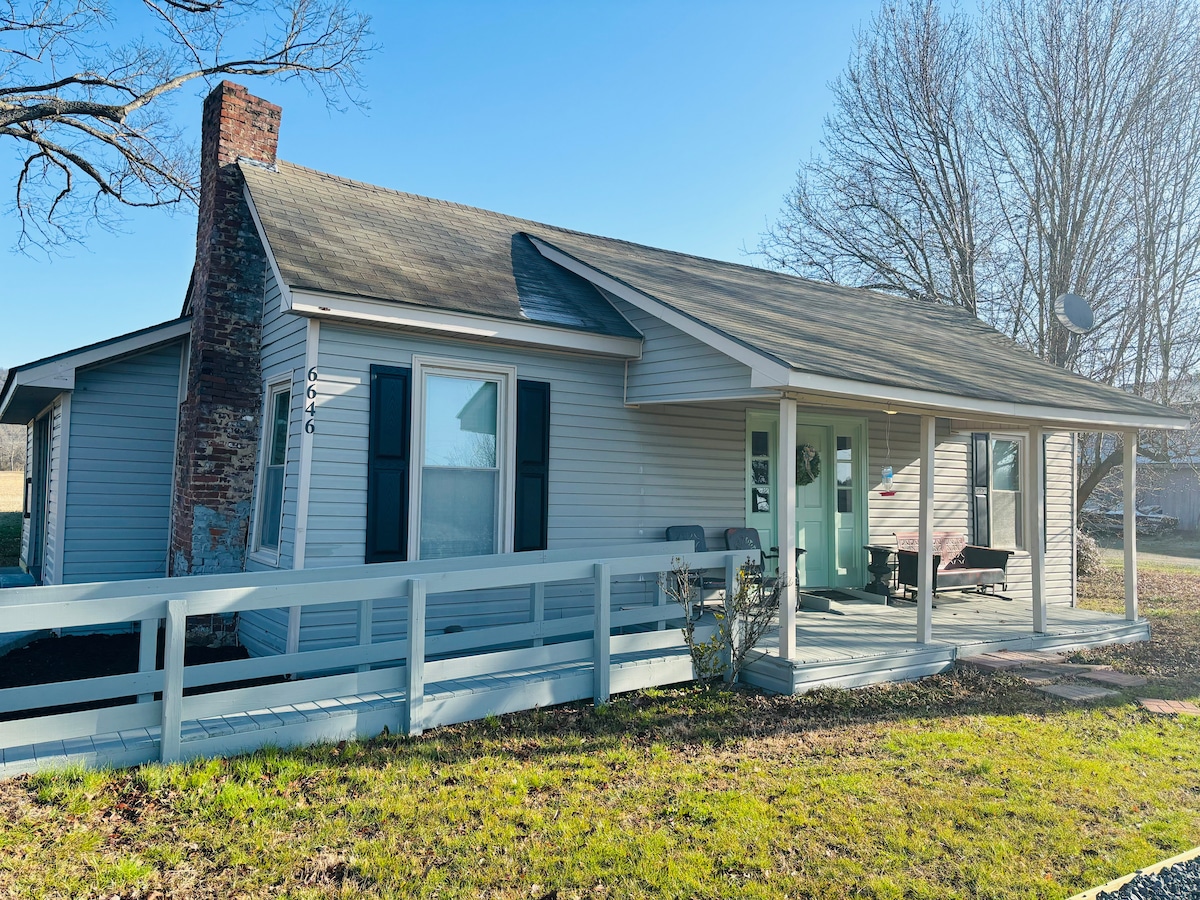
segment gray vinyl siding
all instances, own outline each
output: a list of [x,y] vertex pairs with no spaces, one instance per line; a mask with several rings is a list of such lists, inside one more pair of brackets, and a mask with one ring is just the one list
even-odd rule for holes
[[181,363],[182,340],[79,372],[71,399],[67,481],[67,502],[61,558],[61,582],[70,583],[165,577]]
[[[268,385],[290,377],[291,385],[291,404],[287,453],[284,482],[283,512],[278,559],[271,553],[263,552],[251,553],[248,558],[247,570],[289,569],[294,567],[296,517],[302,420],[304,402],[307,319],[282,310],[281,293],[273,275],[268,275],[263,313],[261,358],[264,402]],[[256,485],[253,515],[257,527],[259,497]],[[260,446],[259,458],[261,467],[262,451]]]
[[[623,402],[624,361],[471,344],[323,323],[319,343],[319,380],[305,557],[307,567],[362,564],[365,550],[370,365],[410,366],[414,354],[516,366],[517,377],[551,383],[549,546],[556,548],[662,541],[667,525],[698,522],[710,530],[716,548],[721,529],[744,524],[744,466],[745,412],[741,405],[711,404],[649,409],[627,408]],[[480,592],[431,600],[429,615],[431,633],[456,623],[476,626],[527,621],[529,608],[528,590]],[[352,608],[305,609],[301,624],[301,650],[353,641],[355,621]],[[591,609],[591,586],[560,585],[547,592],[548,619]],[[404,623],[398,605],[376,604],[375,640],[402,636]],[[251,652],[280,644],[287,617],[281,614],[271,626],[263,620],[252,623]],[[632,580],[613,589],[623,604],[653,601],[654,580]]]
[[24,510],[25,498],[27,490],[26,484],[33,474],[34,458],[33,443],[34,427],[32,422],[26,426],[26,448],[24,472],[25,479],[22,484],[23,498],[23,510],[31,515],[23,516],[20,552],[20,558],[27,566],[30,556],[31,520],[32,510]]
[[653,316],[610,294],[605,293],[609,300],[645,337],[641,359],[628,362],[625,399],[631,404],[700,399],[743,398],[757,393],[767,397],[771,393],[751,389],[751,369]]
[[58,527],[59,520],[58,511],[62,498],[62,484],[61,473],[62,447],[64,439],[63,405],[61,396],[56,402],[51,413],[49,459],[49,473],[47,491],[47,508],[41,580],[43,584],[54,584],[61,583],[61,575],[59,569],[59,553],[61,542]]
[[1075,493],[1076,468],[1074,462],[1074,434],[1066,432],[1046,434],[1046,573],[1047,601],[1053,603],[1074,603]]
[[[305,382],[305,365],[307,334],[307,319],[283,310],[281,290],[273,275],[268,273],[263,310],[261,363],[262,369],[262,393],[265,404],[268,386],[287,378],[291,384],[291,403],[279,548],[278,555],[264,551],[251,551],[247,556],[246,571],[257,571],[294,568],[296,519]],[[287,610],[270,609],[245,612],[239,616],[239,640],[254,656],[284,652],[287,628]],[[263,452],[260,444],[259,461],[252,511],[252,541],[256,539],[258,522]],[[267,433],[264,420],[263,437]],[[269,415],[264,406],[264,416]]]

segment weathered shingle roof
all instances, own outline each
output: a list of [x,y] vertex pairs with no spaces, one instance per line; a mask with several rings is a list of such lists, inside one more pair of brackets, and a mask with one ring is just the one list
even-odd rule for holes
[[961,308],[818,282],[771,271],[666,251],[611,239],[561,232],[543,239],[570,256],[802,372],[881,385],[930,391],[954,396],[1055,407],[1077,407],[1156,416],[1172,413],[1162,406],[1050,365]]
[[794,276],[591,235],[352,181],[281,162],[276,172],[245,164],[242,170],[281,274],[290,287],[386,300],[507,319],[570,327],[609,335],[638,336],[635,330],[588,281],[546,260],[528,240],[530,236],[760,353],[798,372],[979,400],[1186,421],[1180,413],[1049,365],[961,309],[811,281]]
[[280,272],[289,287],[397,302],[625,337],[641,336],[590,283],[546,260],[522,233],[531,223],[498,214],[351,181],[281,162],[276,173],[252,164],[241,167]]

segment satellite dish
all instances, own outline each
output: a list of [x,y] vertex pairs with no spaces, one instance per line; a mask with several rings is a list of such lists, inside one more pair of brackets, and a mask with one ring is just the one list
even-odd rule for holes
[[1069,293],[1065,293],[1058,296],[1054,302],[1054,311],[1057,318],[1063,326],[1073,333],[1078,334],[1085,334],[1093,328],[1095,323],[1093,311],[1087,301],[1081,296]]

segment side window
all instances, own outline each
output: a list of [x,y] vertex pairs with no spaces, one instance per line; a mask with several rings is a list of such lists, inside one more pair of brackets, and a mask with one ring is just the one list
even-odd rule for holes
[[1024,442],[1022,438],[992,435],[990,442],[989,484],[991,521],[990,525],[991,545],[999,548],[1021,549],[1025,547],[1023,497],[1021,488]]
[[266,407],[267,419],[264,425],[264,453],[258,509],[256,549],[278,553],[281,527],[285,469],[286,465],[291,397],[291,383],[284,383],[269,388]]

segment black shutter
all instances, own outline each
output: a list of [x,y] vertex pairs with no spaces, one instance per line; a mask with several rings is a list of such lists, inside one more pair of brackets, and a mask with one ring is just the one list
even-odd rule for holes
[[365,559],[367,563],[407,560],[409,505],[409,479],[411,412],[411,371],[407,369],[373,365],[371,369],[366,548]]
[[519,380],[517,384],[516,419],[514,541],[514,551],[546,549],[548,532],[550,384],[542,382]]
[[972,433],[973,464],[972,469],[973,499],[973,543],[979,546],[990,546],[989,492],[990,482],[990,435],[986,433]]

